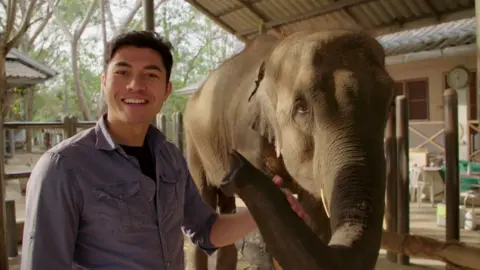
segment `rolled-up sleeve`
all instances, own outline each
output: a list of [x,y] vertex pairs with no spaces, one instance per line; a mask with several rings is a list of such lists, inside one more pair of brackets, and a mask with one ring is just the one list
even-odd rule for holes
[[184,216],[183,229],[186,234],[192,241],[196,245],[205,252],[210,255],[214,253],[218,248],[213,245],[210,240],[210,233],[213,225],[218,216],[218,214],[208,204],[204,202],[188,170],[188,168],[185,163],[184,167],[186,178],[186,183],[184,211]]
[[46,152],[35,165],[27,185],[26,196],[25,223],[23,237],[21,270],[34,270],[71,269],[79,221],[80,205],[81,205],[79,191],[76,181],[75,176],[66,165],[63,157],[56,153]]

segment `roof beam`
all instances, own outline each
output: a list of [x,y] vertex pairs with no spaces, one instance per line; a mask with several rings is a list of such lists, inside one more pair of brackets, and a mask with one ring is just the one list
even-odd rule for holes
[[432,2],[432,0],[426,0],[425,2],[428,7],[434,15],[438,22],[439,21],[441,20],[441,15],[435,7]]
[[214,22],[226,31],[233,35],[237,36],[241,41],[246,42],[247,40],[246,38],[238,35],[235,31],[235,30],[222,20],[214,15],[214,14],[207,9],[197,1],[195,0],[184,0],[187,2],[195,8],[197,9]]
[[[269,20],[257,10],[256,9],[253,5],[252,3],[249,3],[244,0],[236,0],[236,2],[246,9],[251,13],[255,15],[263,24],[267,23]],[[277,28],[279,27],[272,27],[272,31],[276,34],[281,35],[283,35],[279,29]]]
[[[343,9],[360,5],[378,0],[341,0],[331,4],[324,7],[318,8],[311,11],[305,14],[291,17],[289,18],[273,21],[264,24],[267,29],[271,28],[285,25],[289,24],[319,16],[339,11]],[[244,37],[253,34],[258,31],[256,28],[253,28],[248,30],[236,33],[237,36]]]
[[[352,20],[352,22],[362,27],[363,28],[365,27],[359,22],[361,21],[358,21],[352,13],[351,11],[350,13],[349,7],[344,7],[346,8],[342,8],[341,11],[343,11],[347,17],[351,20]],[[334,0],[334,2],[337,2],[341,0],[339,0]]]

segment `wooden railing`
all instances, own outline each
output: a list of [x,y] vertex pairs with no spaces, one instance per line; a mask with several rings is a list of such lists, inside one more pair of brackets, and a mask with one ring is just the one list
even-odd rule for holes
[[474,161],[480,161],[480,134],[479,121],[477,120],[470,120],[468,123],[468,127],[467,132],[468,136],[469,154],[470,159]]
[[[79,129],[83,129],[92,127],[97,123],[94,121],[78,121],[76,117],[70,117],[66,116],[62,121],[53,122],[55,121],[47,122],[4,122],[4,130],[33,129],[42,129],[46,130],[59,129],[63,129],[63,139],[68,138],[73,136],[77,133]],[[183,125],[182,121],[183,117],[181,111],[173,114],[169,117],[164,114],[159,114],[157,118],[157,127],[164,132],[167,137],[167,139],[175,143],[180,150],[183,151],[185,143],[183,133]],[[8,180],[23,178],[28,178],[30,175],[30,171],[26,170],[27,171],[18,171],[9,173],[5,175],[5,179]],[[48,146],[47,148],[54,146],[47,142]],[[14,149],[14,146],[9,147]],[[0,162],[4,162],[2,159]]]
[[427,121],[423,122],[409,122],[409,136],[410,148],[417,149],[426,148],[433,152],[439,152],[443,153],[445,151],[444,142],[444,121]]
[[[442,155],[445,153],[444,138],[444,121],[418,121],[412,122],[409,123],[409,140],[411,149],[427,149],[431,153]],[[463,125],[459,125],[458,133],[461,140],[466,142],[469,150],[469,159],[473,161],[480,161],[480,130],[479,121],[475,120],[469,120],[467,128]]]

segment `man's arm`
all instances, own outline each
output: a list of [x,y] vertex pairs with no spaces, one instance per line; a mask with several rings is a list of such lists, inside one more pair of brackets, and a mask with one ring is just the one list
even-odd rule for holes
[[[211,242],[214,246],[221,247],[233,244],[258,228],[258,227],[253,217],[249,211],[247,210],[235,214],[225,215],[220,215],[216,220],[211,230],[210,236]],[[310,225],[311,219],[304,211],[302,207],[290,191],[282,188],[286,196],[287,201],[289,202],[292,209],[295,212],[306,222]],[[272,180],[277,186],[282,187],[282,179],[278,176],[274,176]]]
[[79,221],[80,205],[79,198],[81,198],[75,177],[65,165],[65,161],[57,153],[46,152],[38,161],[33,170],[27,185],[26,198],[25,229],[24,227],[21,270],[71,269]]
[[211,242],[214,246],[221,247],[226,246],[235,243],[243,238],[248,234],[252,232],[257,228],[257,224],[248,210],[246,210],[233,214],[223,214],[219,216],[213,225],[210,236]]
[[185,234],[190,238],[193,243],[210,255],[216,251],[218,247],[212,244],[210,237],[212,227],[219,215],[213,210],[211,206],[204,202],[185,164],[186,183],[185,188],[184,218],[183,227]]

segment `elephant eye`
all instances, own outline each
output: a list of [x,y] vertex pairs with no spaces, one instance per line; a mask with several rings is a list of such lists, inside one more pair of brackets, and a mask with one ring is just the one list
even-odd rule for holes
[[294,110],[294,112],[297,113],[304,114],[309,112],[308,107],[308,106],[307,102],[303,99],[300,99],[300,98],[295,101]]

